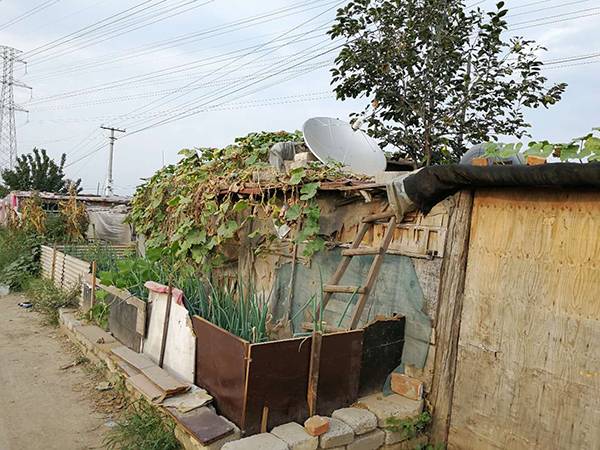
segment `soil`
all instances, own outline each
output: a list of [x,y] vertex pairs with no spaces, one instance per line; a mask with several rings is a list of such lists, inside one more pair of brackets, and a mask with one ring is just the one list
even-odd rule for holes
[[87,361],[57,328],[43,325],[41,315],[18,306],[18,302],[27,301],[23,296],[12,294],[0,298],[0,450],[66,450],[101,449],[104,436],[114,424],[114,417],[123,406],[123,400],[114,389],[100,392],[94,389],[103,379],[100,371]]

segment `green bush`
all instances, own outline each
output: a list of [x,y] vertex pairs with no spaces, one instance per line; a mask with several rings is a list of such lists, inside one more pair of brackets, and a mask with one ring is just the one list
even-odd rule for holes
[[56,287],[50,280],[42,279],[31,279],[26,287],[26,294],[33,305],[34,310],[41,313],[46,316],[47,323],[53,325],[57,325],[59,317],[58,310],[64,307],[72,307],[77,305],[80,292],[80,287],[76,286],[68,292]]
[[115,450],[177,450],[181,448],[175,436],[174,431],[175,426],[173,420],[160,412],[154,407],[149,405],[146,401],[142,400],[132,404],[118,421],[105,440],[105,444],[108,449]]
[[26,283],[28,278],[36,276],[39,271],[39,255],[40,251],[39,242],[39,238],[34,234],[19,229],[5,228],[0,228],[0,284],[4,284],[9,285],[12,290],[21,290]]

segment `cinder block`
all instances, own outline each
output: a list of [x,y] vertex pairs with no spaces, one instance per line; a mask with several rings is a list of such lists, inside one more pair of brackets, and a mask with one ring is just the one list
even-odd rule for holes
[[416,448],[420,448],[424,446],[428,443],[428,436],[422,435],[417,437],[394,444],[390,445],[384,445],[380,450],[413,450]]
[[377,427],[377,417],[368,410],[360,408],[342,408],[333,412],[332,417],[342,421],[351,427],[356,435],[361,435],[369,432],[373,430]]
[[312,436],[319,436],[323,434],[329,430],[329,418],[315,415],[311,417],[304,422],[304,426],[308,434]]
[[331,418],[329,422],[329,430],[320,436],[320,447],[324,449],[330,449],[334,447],[350,444],[354,439],[354,433],[351,427],[340,420],[333,418]]
[[318,437],[312,436],[306,431],[304,427],[294,422],[285,424],[276,427],[271,430],[271,434],[286,442],[290,450],[315,450],[318,446]]
[[384,442],[385,434],[382,430],[377,429],[366,434],[356,437],[352,443],[347,446],[347,450],[375,450],[379,449]]
[[400,373],[392,373],[391,378],[391,390],[395,393],[414,400],[420,400],[423,395],[423,383],[419,380]]
[[262,433],[238,440],[226,443],[222,448],[222,450],[289,450],[288,445],[282,440],[270,433]]
[[386,420],[391,417],[400,420],[416,417],[423,411],[423,400],[414,400],[395,394],[390,395],[385,397],[381,394],[377,393],[361,398],[357,403],[358,406],[369,410],[378,418],[378,427],[383,428],[387,426]]

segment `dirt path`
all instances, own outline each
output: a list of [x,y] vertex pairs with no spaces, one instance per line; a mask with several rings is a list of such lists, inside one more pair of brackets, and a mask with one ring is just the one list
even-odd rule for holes
[[103,448],[102,441],[103,435],[107,430],[107,416],[94,411],[94,390],[89,375],[81,365],[61,371],[60,367],[73,362],[77,357],[65,339],[56,328],[41,325],[39,315],[16,306],[23,298],[16,294],[0,298],[0,450],[73,450]]

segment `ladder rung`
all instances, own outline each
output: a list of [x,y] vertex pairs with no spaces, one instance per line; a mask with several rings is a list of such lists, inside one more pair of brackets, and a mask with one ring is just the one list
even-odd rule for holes
[[353,256],[372,255],[376,255],[380,253],[381,249],[382,248],[376,247],[378,248],[372,247],[362,247],[364,248],[349,249],[345,249],[341,251],[342,256]]
[[322,288],[324,292],[337,293],[348,293],[352,294],[356,292],[356,293],[363,294],[367,290],[363,287],[354,286],[332,285],[326,285]]
[[362,221],[363,223],[367,223],[374,222],[379,220],[388,219],[395,215],[396,214],[392,211],[388,211],[388,212],[377,213],[372,215],[363,217]]

